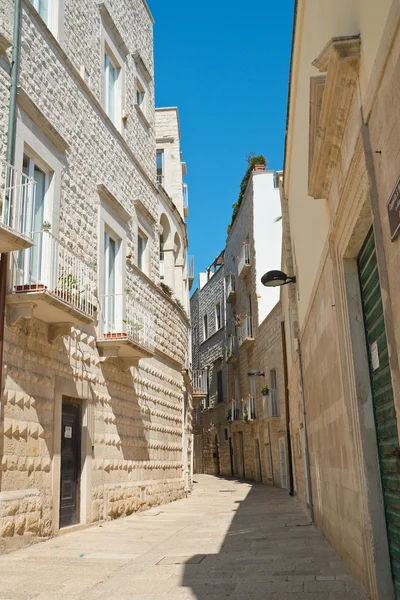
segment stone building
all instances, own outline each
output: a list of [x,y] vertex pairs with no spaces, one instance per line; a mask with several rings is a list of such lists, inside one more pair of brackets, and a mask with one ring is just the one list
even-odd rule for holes
[[297,0],[295,10],[284,175],[281,185],[283,228],[283,270],[297,282],[282,288],[282,303],[287,335],[291,428],[296,493],[300,501],[308,505],[313,518],[372,599],[400,598],[399,503],[400,478],[398,415],[400,400],[399,352],[400,348],[399,207],[399,147],[400,7],[396,0],[328,2]]
[[[185,197],[177,109],[168,109],[168,122],[162,121],[163,110],[155,113],[154,100],[152,17],[145,0],[76,3],[72,0],[35,2],[23,2],[15,169],[2,162],[0,250],[9,252],[7,286],[0,448],[0,548],[9,549],[51,535],[63,527],[110,519],[181,497],[189,490],[191,477],[191,404],[188,299],[190,276],[188,268]],[[4,158],[7,128],[13,2],[4,2],[0,12],[0,153]],[[175,173],[172,180],[157,179],[157,139],[171,137],[174,153],[165,157],[165,169]],[[168,255],[168,268],[163,270],[163,252]]]
[[[285,376],[285,339],[278,291],[266,290],[261,283],[261,277],[281,257],[281,225],[275,221],[280,212],[279,191],[274,182],[274,174],[260,166],[252,172],[241,205],[230,230],[220,267],[214,272],[209,270],[200,276],[200,286],[191,299],[193,365],[199,384],[194,386],[194,398],[201,400],[195,411],[194,440],[195,471],[238,477],[289,488],[287,445],[287,382]],[[216,328],[218,306],[222,307],[223,321],[220,328]],[[215,371],[220,379],[213,385]],[[219,384],[221,392],[215,394]]]

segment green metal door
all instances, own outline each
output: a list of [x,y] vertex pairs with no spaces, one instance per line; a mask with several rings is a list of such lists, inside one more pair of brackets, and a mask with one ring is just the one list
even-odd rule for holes
[[396,414],[394,404],[392,385],[382,301],[373,230],[371,229],[365,241],[358,258],[358,265],[366,335],[367,341],[377,440],[387,528],[396,598],[400,600],[400,459],[397,455],[399,443]]

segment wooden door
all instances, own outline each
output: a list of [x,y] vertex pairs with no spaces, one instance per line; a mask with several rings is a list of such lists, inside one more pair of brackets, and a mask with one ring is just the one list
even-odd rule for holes
[[79,515],[78,498],[80,471],[80,412],[78,404],[63,402],[62,407],[61,455],[60,508],[60,528],[72,525],[79,522]]

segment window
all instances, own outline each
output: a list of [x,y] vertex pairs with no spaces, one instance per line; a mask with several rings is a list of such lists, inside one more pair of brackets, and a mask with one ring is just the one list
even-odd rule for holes
[[163,164],[164,160],[163,151],[157,151],[156,155],[157,177],[157,183],[162,185],[163,181]]
[[203,318],[203,340],[206,340],[208,337],[208,319],[207,315],[204,315]]
[[272,369],[270,372],[270,392],[271,412],[271,416],[279,416],[278,392],[277,387],[277,379],[276,370]]
[[23,156],[23,173],[33,178],[36,182],[35,194],[25,193],[22,197],[19,228],[21,232],[32,234],[34,245],[27,251],[20,251],[18,254],[17,265],[17,283],[29,282],[32,283],[41,281],[42,269],[43,225],[45,218],[45,203],[49,185],[50,176],[41,169],[34,159],[25,154]]
[[226,427],[224,430],[224,437],[225,441],[228,441],[228,430]]
[[223,376],[222,371],[217,371],[217,401],[218,403],[223,402]]
[[147,238],[140,230],[138,233],[138,247],[137,264],[138,268],[145,272],[147,268],[146,259],[147,242]]
[[219,303],[217,303],[215,310],[216,329],[217,332],[221,327],[221,304]]
[[30,0],[31,3],[34,7],[40,16],[48,27],[50,26],[50,11],[49,0]]
[[118,251],[118,242],[107,230],[104,235],[104,275],[104,321],[105,329],[104,333],[110,333],[115,332],[116,324],[116,262]]
[[136,101],[138,106],[142,111],[145,115],[146,113],[146,93],[144,87],[138,78],[136,81],[137,88],[136,97]]
[[117,119],[118,99],[117,94],[118,84],[119,70],[107,52],[105,53],[104,68],[104,107],[107,114],[113,123],[117,126]]

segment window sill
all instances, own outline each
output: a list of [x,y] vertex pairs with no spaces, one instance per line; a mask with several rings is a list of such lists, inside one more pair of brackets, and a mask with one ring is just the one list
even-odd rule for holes
[[144,113],[138,104],[136,102],[135,107],[135,108],[139,116],[149,130],[151,127],[151,125]]

